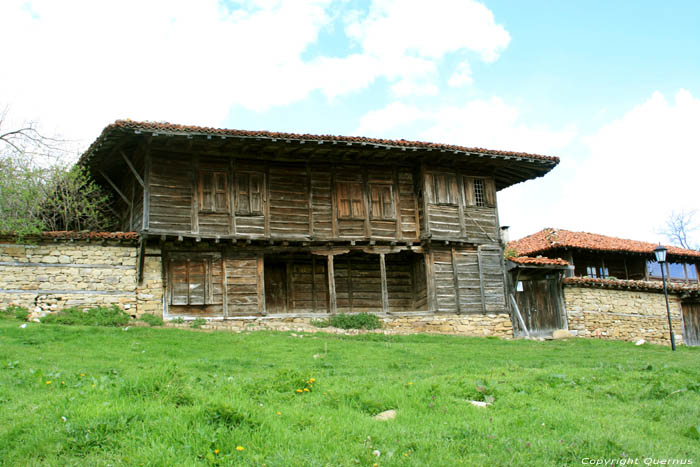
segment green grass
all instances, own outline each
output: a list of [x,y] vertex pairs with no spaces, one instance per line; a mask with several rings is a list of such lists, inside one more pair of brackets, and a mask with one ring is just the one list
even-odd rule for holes
[[[579,339],[567,341],[537,342],[443,336],[326,335],[320,334],[294,337],[287,333],[233,333],[133,327],[125,331],[119,328],[47,325],[31,323],[23,330],[16,319],[0,320],[0,462],[9,465],[259,465],[276,466],[337,465],[581,465],[582,458],[621,458],[689,459],[700,463],[700,442],[696,426],[700,425],[700,349],[682,347],[675,353],[664,347]],[[390,408],[398,411],[397,419],[378,423],[371,416]],[[468,405],[467,399],[494,401],[485,409]]]

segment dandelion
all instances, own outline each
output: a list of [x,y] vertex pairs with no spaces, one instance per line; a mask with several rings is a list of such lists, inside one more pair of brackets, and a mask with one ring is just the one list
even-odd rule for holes
[[81,373],[80,376],[83,377],[87,375],[85,373]]
[[236,448],[237,452],[238,450],[239,452],[244,450],[245,448],[241,446],[237,446]]
[[413,382],[409,382],[408,385],[413,385]]
[[64,385],[65,385],[65,381],[62,381],[61,384]]
[[303,392],[304,391],[305,392],[309,392],[309,389],[308,388],[304,388]]
[[220,452],[220,450],[219,449],[215,449],[214,452],[214,454],[219,454]]
[[299,393],[303,392],[302,389],[297,389],[296,392]]
[[314,383],[316,380],[314,378],[310,378],[309,381],[310,383]]
[[46,383],[46,385],[50,385],[53,383],[50,381],[46,381],[45,385]]
[[281,412],[278,411],[277,414],[278,416],[281,415]]

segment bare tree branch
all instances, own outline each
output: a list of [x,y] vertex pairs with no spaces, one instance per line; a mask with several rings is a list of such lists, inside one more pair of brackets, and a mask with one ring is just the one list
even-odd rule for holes
[[694,216],[697,214],[697,210],[686,211],[682,210],[678,212],[672,211],[663,227],[656,232],[663,235],[673,244],[687,249],[700,250],[700,244],[696,239],[695,233],[700,231],[700,225],[694,220]]

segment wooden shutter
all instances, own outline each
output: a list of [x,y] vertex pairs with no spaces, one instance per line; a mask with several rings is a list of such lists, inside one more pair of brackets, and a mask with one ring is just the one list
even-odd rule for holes
[[214,203],[213,207],[215,211],[224,212],[228,212],[227,179],[227,174],[224,172],[214,172],[213,175],[215,180]]
[[213,173],[209,171],[200,171],[200,210],[213,210],[214,206],[214,188]]
[[181,260],[170,260],[170,284],[171,298],[170,303],[173,305],[187,305],[189,300],[188,273],[187,261]]
[[474,193],[474,177],[464,177],[464,186],[465,194],[466,206],[474,206],[476,203]]
[[263,214],[263,199],[262,195],[263,191],[263,175],[254,173],[250,175],[249,193],[250,201],[250,208],[249,210],[251,214]]
[[350,217],[351,211],[351,201],[349,195],[349,191],[348,184],[344,183],[337,183],[337,194],[338,216],[340,218]]
[[352,218],[364,218],[364,204],[362,194],[362,185],[358,183],[351,183],[350,186],[350,194],[352,205]]
[[493,179],[484,179],[485,197],[486,206],[491,207],[496,207],[496,193],[495,184]]
[[434,180],[434,176],[431,174],[427,174],[425,177],[425,188],[424,195],[428,203],[435,203],[436,201],[435,197]]
[[447,192],[448,194],[446,202],[450,204],[459,204],[459,192],[457,183],[455,175],[449,174],[445,176],[445,180],[447,187]]
[[395,219],[395,209],[393,195],[392,185],[386,184],[371,184],[370,188],[371,210],[370,214],[373,219]]
[[249,184],[250,178],[248,173],[238,173],[236,176],[236,213],[244,215],[250,214],[250,191]]
[[336,185],[337,196],[338,214],[338,218],[364,218],[364,203],[362,195],[362,184],[358,183],[344,182],[338,182]]
[[189,305],[204,305],[208,296],[207,285],[207,263],[204,261],[195,261],[188,261],[189,285]]

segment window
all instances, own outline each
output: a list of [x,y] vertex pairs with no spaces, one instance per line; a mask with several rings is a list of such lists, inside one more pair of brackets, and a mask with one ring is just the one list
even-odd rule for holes
[[459,202],[458,192],[456,176],[451,174],[428,174],[426,178],[426,192],[429,203],[438,204],[457,205]]
[[467,206],[484,207],[495,207],[495,186],[492,179],[485,178],[465,177],[464,181],[465,197]]
[[371,214],[371,219],[395,219],[396,216],[393,193],[393,188],[391,184],[370,184]]
[[686,264],[687,276],[688,280],[695,281],[699,280],[698,279],[697,269],[695,264]]
[[683,280],[687,277],[685,277],[684,263],[674,263],[668,262],[668,275],[669,279],[678,279]]
[[338,216],[340,218],[360,219],[364,218],[365,214],[362,192],[362,184],[354,182],[336,182],[337,194]]
[[662,273],[661,266],[658,262],[654,261],[649,261],[648,260],[647,265],[648,274],[650,278],[657,278],[661,279],[662,277]]
[[169,260],[170,305],[202,305],[219,304],[223,303],[222,286],[221,258],[214,255],[204,257],[199,255],[191,258],[174,257]]
[[215,212],[228,212],[228,192],[227,173],[223,171],[200,170],[200,211]]
[[[697,271],[695,264],[687,263],[674,263],[670,262],[665,265],[666,268],[664,272],[669,280],[697,282],[698,278]],[[649,277],[655,279],[661,279],[662,277],[661,265],[655,261],[647,261],[647,268]]]
[[237,172],[236,177],[236,215],[263,215],[263,196],[264,174],[256,172]]

